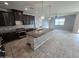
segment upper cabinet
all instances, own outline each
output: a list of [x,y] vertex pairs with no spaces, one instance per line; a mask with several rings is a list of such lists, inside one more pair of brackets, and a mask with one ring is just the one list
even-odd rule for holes
[[15,21],[16,20],[23,20],[23,11],[12,9],[11,8],[12,13],[13,13]]
[[15,25],[15,21],[14,16],[11,11],[10,13],[9,11],[9,16],[8,14],[9,18],[9,22],[10,24],[8,25],[13,26]]
[[11,10],[6,12],[2,11],[0,11],[0,26],[12,26],[16,25],[16,21],[20,21],[24,24],[22,25],[35,25],[35,16],[29,15],[23,15],[23,11],[12,9]]
[[7,22],[5,21],[9,18],[8,17],[7,15],[9,14],[2,11],[0,11],[0,26],[4,26],[9,24],[7,24],[8,22],[7,20]]
[[12,13],[10,12],[8,12],[0,11],[0,26],[11,26],[15,25],[15,21]]
[[30,24],[35,24],[35,17],[30,15]]
[[35,17],[30,15],[23,15],[23,24],[26,25],[34,25],[35,23]]

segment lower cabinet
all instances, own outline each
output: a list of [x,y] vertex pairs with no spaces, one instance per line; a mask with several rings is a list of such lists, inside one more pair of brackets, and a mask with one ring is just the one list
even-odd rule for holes
[[5,49],[3,45],[1,46],[0,47],[0,58],[4,58],[5,56]]
[[15,33],[17,32],[10,32],[12,33],[7,33],[2,35],[3,41],[3,43],[6,43],[14,40],[18,38],[17,34]]
[[2,40],[3,40],[1,36],[0,38],[0,58],[4,58],[5,56],[5,48],[3,44],[2,45]]
[[[28,45],[34,50],[35,50],[45,43],[46,41],[52,38],[51,33],[52,35],[52,31],[45,33],[42,35],[41,33],[41,36],[37,36],[35,38],[34,36],[29,34],[28,32],[27,37],[27,39],[26,37],[27,41],[27,45]],[[40,34],[35,34],[35,33],[33,34],[38,35]]]

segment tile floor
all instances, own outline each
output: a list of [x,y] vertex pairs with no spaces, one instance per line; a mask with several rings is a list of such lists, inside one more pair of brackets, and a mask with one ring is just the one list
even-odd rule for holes
[[50,39],[47,41],[40,47],[36,50],[34,52],[32,49],[26,45],[26,38],[20,39],[17,40],[6,44],[5,46],[6,50],[6,57],[11,58],[72,58],[70,57],[74,58],[78,58],[79,56],[79,34],[76,34],[65,31],[59,30],[54,30],[51,35],[52,35],[52,39]]

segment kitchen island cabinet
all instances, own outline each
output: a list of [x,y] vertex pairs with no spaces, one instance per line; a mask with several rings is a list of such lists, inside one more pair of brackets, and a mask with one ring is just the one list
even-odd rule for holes
[[38,30],[32,31],[27,33],[27,44],[29,44],[32,49],[35,50],[38,48],[49,39],[53,36],[50,35],[52,34],[52,30],[48,29],[40,29],[42,30]]

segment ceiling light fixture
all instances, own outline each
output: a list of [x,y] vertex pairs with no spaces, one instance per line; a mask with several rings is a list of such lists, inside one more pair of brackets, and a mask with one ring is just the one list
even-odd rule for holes
[[8,5],[8,3],[6,2],[3,3],[6,5]]
[[28,10],[28,8],[25,8],[25,10]]
[[49,7],[49,15],[48,20],[51,20],[51,5],[47,6]]
[[43,16],[43,0],[42,3],[42,13],[41,20],[45,19],[45,16]]

